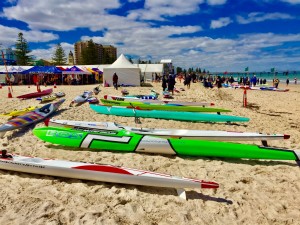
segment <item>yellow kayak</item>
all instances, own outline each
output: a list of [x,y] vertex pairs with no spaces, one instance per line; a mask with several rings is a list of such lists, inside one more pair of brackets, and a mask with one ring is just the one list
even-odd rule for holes
[[41,97],[41,103],[49,102],[54,100],[58,97],[55,95],[47,95],[49,96],[45,96]]
[[19,109],[16,109],[12,111],[7,113],[1,114],[0,115],[3,116],[13,117],[20,116],[26,113],[34,110],[37,109],[37,106],[30,106],[28,107],[23,109],[17,110]]

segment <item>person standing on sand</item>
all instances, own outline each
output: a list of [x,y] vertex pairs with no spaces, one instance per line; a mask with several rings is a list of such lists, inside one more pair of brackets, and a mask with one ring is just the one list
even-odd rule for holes
[[174,90],[175,84],[176,82],[174,77],[170,74],[167,80],[168,86],[168,91],[173,93],[171,94],[173,95],[174,94]]
[[188,89],[190,89],[190,85],[191,81],[192,78],[190,74],[189,73],[186,77],[186,78],[185,82]]
[[217,77],[215,82],[217,87],[220,88],[222,88],[222,82],[223,84],[221,77],[219,76]]
[[279,79],[277,78],[275,79],[274,80],[274,87],[277,88],[278,88],[279,83]]
[[162,80],[162,85],[163,91],[166,91],[167,85],[167,80],[165,75],[163,75]]
[[113,76],[112,81],[113,79],[113,85],[116,90],[118,90],[118,77],[116,73],[114,73]]
[[286,82],[286,86],[290,85],[289,84],[289,78],[287,78]]
[[294,84],[297,84],[297,78],[294,78]]

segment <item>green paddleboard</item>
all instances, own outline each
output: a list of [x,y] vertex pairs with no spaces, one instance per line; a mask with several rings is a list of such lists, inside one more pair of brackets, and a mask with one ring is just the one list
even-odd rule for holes
[[104,150],[130,152],[151,153],[185,156],[206,157],[244,158],[253,159],[266,159],[289,160],[294,160],[298,161],[300,156],[300,152],[295,150],[288,150],[265,147],[261,147],[254,145],[221,142],[200,140],[175,139],[169,138],[169,139],[137,134],[124,130],[118,130],[114,131],[78,128],[79,129],[56,127],[44,127],[40,128],[35,128],[32,133],[44,141],[65,146],[80,148],[86,148],[96,150]]
[[189,112],[231,112],[231,110],[216,108],[211,107],[195,106],[183,106],[171,105],[163,104],[149,103],[124,101],[111,100],[101,99],[102,104],[106,106],[123,106],[141,109],[142,110],[161,110],[168,111]]
[[108,115],[112,115],[129,117],[152,118],[160,119],[175,120],[183,121],[204,122],[248,122],[249,118],[230,115],[224,115],[215,113],[209,113],[187,112],[168,111],[162,110],[139,110],[132,108],[121,107],[117,106],[113,106],[109,107],[110,106],[94,105],[90,105],[90,108],[98,113]]

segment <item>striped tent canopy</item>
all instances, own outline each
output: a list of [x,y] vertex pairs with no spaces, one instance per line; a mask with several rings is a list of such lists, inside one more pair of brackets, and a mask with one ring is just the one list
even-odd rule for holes
[[69,68],[62,72],[64,74],[91,74],[91,72],[85,71],[84,71],[78,67],[76,66],[72,66],[74,67]]

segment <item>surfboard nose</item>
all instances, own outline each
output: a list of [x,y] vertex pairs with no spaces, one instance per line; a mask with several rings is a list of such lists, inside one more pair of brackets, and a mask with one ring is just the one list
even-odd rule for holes
[[290,135],[284,134],[284,139],[289,139],[290,137]]

